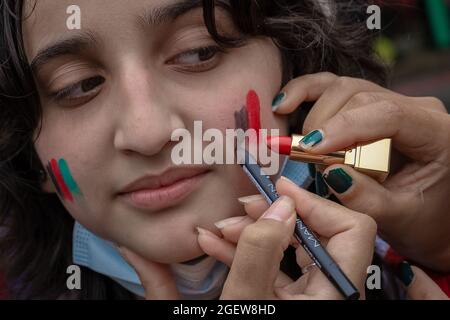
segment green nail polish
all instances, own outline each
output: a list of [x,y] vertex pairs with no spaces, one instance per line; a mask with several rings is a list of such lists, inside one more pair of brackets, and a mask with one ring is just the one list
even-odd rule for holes
[[325,182],[321,173],[320,172],[316,172],[315,178],[315,182],[316,192],[320,197],[327,197],[329,193],[329,189]]
[[286,95],[285,93],[279,93],[274,99],[272,102],[272,110],[275,111],[276,111],[279,106],[283,101],[285,99]]
[[323,140],[323,136],[320,130],[314,130],[308,134],[301,140],[301,144],[303,144],[307,146],[308,147],[312,147],[318,144]]
[[412,269],[409,263],[405,261],[404,261],[400,264],[399,269],[400,267],[399,274],[400,279],[405,286],[409,286],[413,280],[414,278],[414,274]]
[[342,168],[338,168],[330,171],[325,175],[323,176],[328,186],[338,193],[341,194],[345,192],[351,187],[353,182],[352,177],[345,172]]

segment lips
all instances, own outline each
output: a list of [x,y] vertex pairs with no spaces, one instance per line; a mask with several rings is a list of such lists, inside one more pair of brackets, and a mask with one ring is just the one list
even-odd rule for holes
[[156,211],[161,210],[176,205],[199,187],[203,179],[209,171],[206,167],[198,168],[191,167],[189,168],[176,168],[170,169],[160,175],[156,175],[145,176],[134,181],[123,188],[119,193],[119,197],[134,207]]

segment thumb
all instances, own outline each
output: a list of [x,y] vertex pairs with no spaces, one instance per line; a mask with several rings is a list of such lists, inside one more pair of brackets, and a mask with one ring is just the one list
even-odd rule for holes
[[139,255],[121,246],[119,250],[124,258],[136,271],[140,279],[145,291],[145,298],[148,300],[175,300],[180,298],[176,287],[175,282],[169,266],[164,264],[153,262],[145,259]]
[[364,213],[372,217],[380,226],[384,231],[391,226],[397,226],[404,216],[401,212],[405,212],[404,208],[410,206],[411,199],[406,200],[404,195],[398,194],[394,194],[383,186],[371,178],[345,165],[334,165],[324,169],[323,177],[330,190],[339,200],[343,205],[353,210]]
[[406,288],[408,297],[413,300],[448,300],[447,296],[440,288],[425,272],[418,268],[414,266],[410,266],[409,262],[403,261],[400,267],[400,278],[403,283],[408,287]]
[[228,277],[225,283],[221,298],[222,299],[249,300],[247,299],[274,299],[274,286],[279,273],[280,263],[283,257],[284,251],[289,245],[291,237],[294,231],[294,227],[296,218],[295,209],[295,204],[292,199],[282,196],[270,206],[258,221],[247,226],[243,231],[240,237]]

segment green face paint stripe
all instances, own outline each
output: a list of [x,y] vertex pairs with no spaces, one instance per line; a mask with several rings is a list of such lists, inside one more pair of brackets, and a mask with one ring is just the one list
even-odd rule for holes
[[68,187],[71,192],[79,195],[82,193],[81,192],[77,184],[73,178],[71,174],[67,163],[64,159],[61,159],[57,162],[64,180]]

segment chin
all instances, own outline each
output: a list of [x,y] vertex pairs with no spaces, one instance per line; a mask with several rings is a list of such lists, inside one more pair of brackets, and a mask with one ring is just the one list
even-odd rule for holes
[[171,238],[172,242],[166,242],[154,243],[159,247],[148,248],[141,246],[140,254],[147,259],[156,262],[166,264],[171,264],[185,262],[201,256],[205,254],[201,249],[197,241],[197,235],[194,231],[192,234],[187,235],[183,240]]

